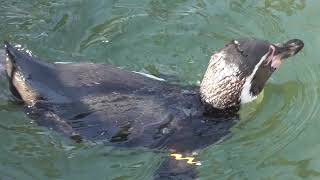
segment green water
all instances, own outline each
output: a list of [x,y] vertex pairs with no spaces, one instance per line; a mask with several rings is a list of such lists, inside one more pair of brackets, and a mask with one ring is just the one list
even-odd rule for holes
[[[154,74],[165,74],[178,77],[182,84],[197,84],[201,79],[211,54],[230,40],[237,37],[250,36],[269,40],[274,42],[297,38],[304,40],[305,47],[302,53],[286,62],[270,79],[264,91],[264,98],[261,104],[245,106],[242,111],[242,119],[233,129],[232,138],[203,150],[197,158],[203,163],[198,169],[200,173],[200,179],[262,179],[266,180],[277,179],[281,180],[320,179],[320,105],[319,55],[320,41],[320,1],[316,0],[129,0],[12,0],[8,1],[0,0],[0,41],[7,40],[21,44],[31,50],[36,55],[50,62],[59,61],[88,61],[111,64],[131,70],[147,72]],[[6,83],[2,80],[0,86],[0,179],[8,180],[15,179],[106,179],[110,180],[141,179],[150,179],[166,154],[158,154],[144,149],[130,150],[120,149],[89,143],[77,144],[45,128],[39,127],[24,115],[20,106],[11,101]]]

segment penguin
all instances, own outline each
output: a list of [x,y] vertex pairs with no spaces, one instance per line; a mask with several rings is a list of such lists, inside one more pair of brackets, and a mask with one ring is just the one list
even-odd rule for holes
[[165,160],[156,172],[153,179],[192,179],[198,176],[193,164],[175,160],[179,155],[183,156],[202,149],[218,141],[230,133],[230,129],[239,119],[237,113],[241,105],[253,101],[262,91],[267,81],[286,59],[295,55],[304,47],[303,40],[293,39],[286,42],[277,44],[264,40],[252,38],[243,38],[231,41],[212,55],[200,86],[193,86],[183,87],[152,76],[117,68],[107,64],[75,63],[62,64],[58,63],[50,64],[5,42],[5,50],[6,56],[3,64],[11,92],[16,99],[24,104],[26,114],[38,124],[62,133],[77,142],[90,141],[98,141],[108,145],[129,148],[141,147],[166,151],[177,154]]

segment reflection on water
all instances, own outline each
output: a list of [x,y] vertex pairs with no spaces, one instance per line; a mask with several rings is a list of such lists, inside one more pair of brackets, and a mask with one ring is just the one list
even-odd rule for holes
[[305,8],[306,4],[306,0],[264,0],[264,8],[270,10],[280,11],[286,13],[287,15],[291,15],[297,11],[298,10],[302,10]]
[[[114,1],[58,0],[45,1],[41,0],[13,0],[0,2],[0,41],[8,40],[22,44],[47,61],[88,61],[111,64],[133,70],[165,75],[182,84],[197,84],[201,79],[210,56],[214,51],[235,37],[252,36],[269,40],[275,42],[297,37],[305,41],[305,48],[302,54],[287,61],[273,76],[265,88],[263,101],[259,104],[243,107],[241,114],[242,119],[233,129],[232,137],[223,142],[202,151],[199,156],[202,164],[199,168],[202,179],[319,179],[320,171],[319,115],[320,103],[319,97],[320,89],[318,51],[320,47],[320,23],[317,18],[320,2],[301,0],[229,0],[225,1],[189,0],[134,0],[130,1],[118,0]],[[21,107],[13,103],[5,81],[0,80],[0,103],[0,179],[60,179],[150,179],[153,172],[166,154],[160,154],[143,149],[133,150],[122,150],[89,143],[76,144],[62,137],[58,134],[37,126],[22,113]]]

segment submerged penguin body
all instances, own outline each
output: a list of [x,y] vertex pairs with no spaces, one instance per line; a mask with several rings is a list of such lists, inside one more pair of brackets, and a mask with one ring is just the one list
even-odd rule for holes
[[[127,147],[144,146],[142,147],[172,149],[182,152],[191,146],[196,149],[215,141],[228,133],[228,127],[224,133],[215,129],[231,125],[233,121],[220,123],[208,120],[217,118],[203,117],[203,106],[199,96],[198,87],[189,87],[183,88],[150,78],[140,74],[116,68],[109,65],[84,63],[56,64],[47,64],[22,52],[7,44],[7,51],[10,65],[7,64],[7,71],[14,95],[25,102],[27,114],[39,124],[61,132],[76,140],[102,140],[104,143]],[[211,134],[215,136],[205,140],[205,136],[198,134]]]
[[[59,64],[48,64],[12,46],[8,43],[5,43],[6,54],[5,67],[12,94],[24,102],[27,114],[39,124],[63,133],[76,141],[89,140],[98,140],[108,144],[124,147],[142,147],[164,149],[182,153],[189,153],[195,150],[203,148],[216,142],[230,132],[230,128],[238,121],[237,112],[242,102],[248,102],[254,99],[262,90],[267,80],[279,65],[283,59],[294,55],[302,49],[303,43],[299,40],[291,40],[281,45],[275,45],[268,42],[254,39],[243,39],[233,41],[212,56],[200,87],[183,87],[147,77],[138,73],[128,71],[102,64],[79,63]],[[171,161],[166,161],[167,165],[163,166],[165,173],[183,174],[190,170],[186,165],[179,165]]]

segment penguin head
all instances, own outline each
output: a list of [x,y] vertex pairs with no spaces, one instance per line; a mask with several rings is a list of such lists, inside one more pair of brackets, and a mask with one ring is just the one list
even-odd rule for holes
[[200,87],[200,93],[202,101],[214,107],[214,108],[223,109],[249,102],[255,99],[263,89],[267,81],[274,71],[279,68],[284,59],[295,55],[302,49],[304,45],[302,41],[297,39],[293,39],[283,43],[274,44],[268,41],[251,38],[246,38],[244,39],[239,39],[233,40],[224,47],[215,53],[212,56]]
[[272,74],[274,72],[278,69],[284,60],[285,59],[295,55],[304,47],[304,43],[301,40],[295,39],[290,40],[284,43],[280,43],[274,44],[267,41],[254,39],[246,39],[242,40],[234,40],[233,43],[235,43],[238,50],[242,55],[241,55],[239,67],[243,73],[245,77],[245,82],[242,89],[240,99],[241,103],[246,103],[251,101],[255,99],[262,90],[264,88],[265,84]]

